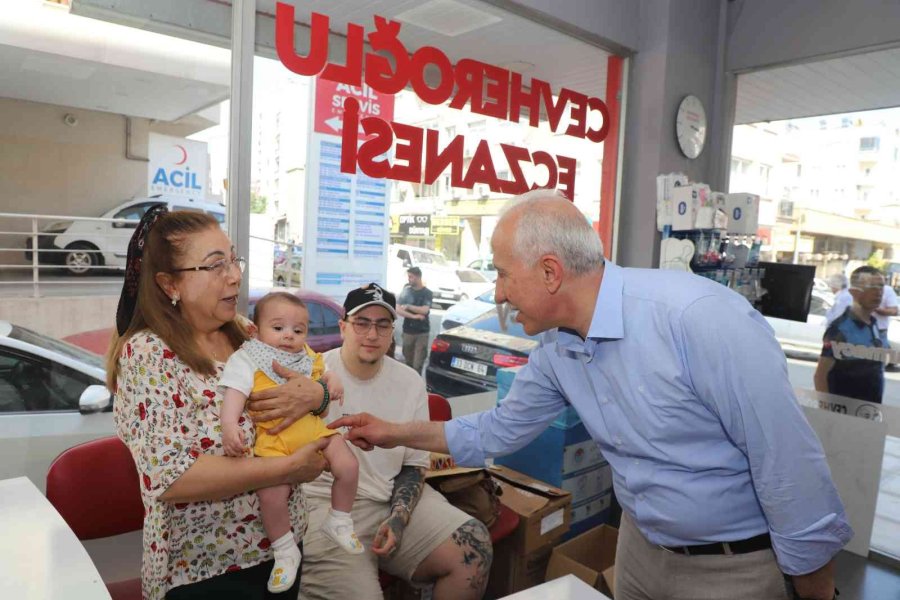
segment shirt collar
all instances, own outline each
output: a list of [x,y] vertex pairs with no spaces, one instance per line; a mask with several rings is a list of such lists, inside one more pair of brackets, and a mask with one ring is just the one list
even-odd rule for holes
[[[588,332],[588,339],[597,340],[614,340],[624,338],[623,302],[624,274],[623,268],[606,260],[600,288],[595,305],[591,323]],[[585,343],[575,331],[561,328],[558,333],[558,343],[563,347],[570,350],[584,350]]]

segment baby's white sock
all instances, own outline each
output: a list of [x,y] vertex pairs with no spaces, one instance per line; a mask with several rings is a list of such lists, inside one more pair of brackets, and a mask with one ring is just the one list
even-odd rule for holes
[[273,593],[279,593],[290,589],[296,579],[302,556],[291,531],[272,542],[275,561],[268,583],[268,590]]

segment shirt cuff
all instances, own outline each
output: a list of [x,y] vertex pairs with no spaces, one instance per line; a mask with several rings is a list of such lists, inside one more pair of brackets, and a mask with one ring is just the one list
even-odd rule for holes
[[457,465],[469,467],[480,467],[485,465],[485,458],[478,427],[477,415],[471,415],[456,418],[443,424],[446,442],[451,455]]
[[827,564],[847,543],[855,534],[843,515],[831,513],[801,531],[784,535],[770,530],[773,547],[781,570],[788,575],[805,575],[817,570]]

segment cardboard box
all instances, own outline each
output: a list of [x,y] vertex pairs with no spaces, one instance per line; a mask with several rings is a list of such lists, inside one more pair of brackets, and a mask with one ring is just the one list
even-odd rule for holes
[[501,597],[543,583],[546,569],[553,547],[568,530],[571,522],[571,494],[565,491],[508,468],[494,465],[488,470],[502,489],[501,502],[519,515],[520,521],[517,530],[494,546],[494,558],[488,585],[488,593],[493,597]]
[[600,525],[554,548],[551,554],[546,573],[547,581],[569,574],[575,575],[602,593],[612,597],[615,588],[614,573],[615,556],[618,533],[616,529],[607,525]]

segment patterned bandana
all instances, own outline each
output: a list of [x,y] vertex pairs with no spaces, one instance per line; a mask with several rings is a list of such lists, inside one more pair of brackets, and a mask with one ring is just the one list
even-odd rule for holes
[[275,373],[272,367],[272,360],[276,361],[282,366],[305,376],[311,376],[313,365],[313,360],[304,349],[294,354],[271,346],[256,339],[251,339],[241,345],[241,350],[245,351],[257,368],[262,371],[277,384],[284,384],[287,380]]
[[138,291],[143,250],[144,243],[149,232],[152,227],[160,217],[169,212],[165,204],[158,204],[149,208],[141,219],[134,232],[128,245],[125,275],[116,315],[116,325],[118,334],[122,336],[127,330],[132,319],[136,303]]

